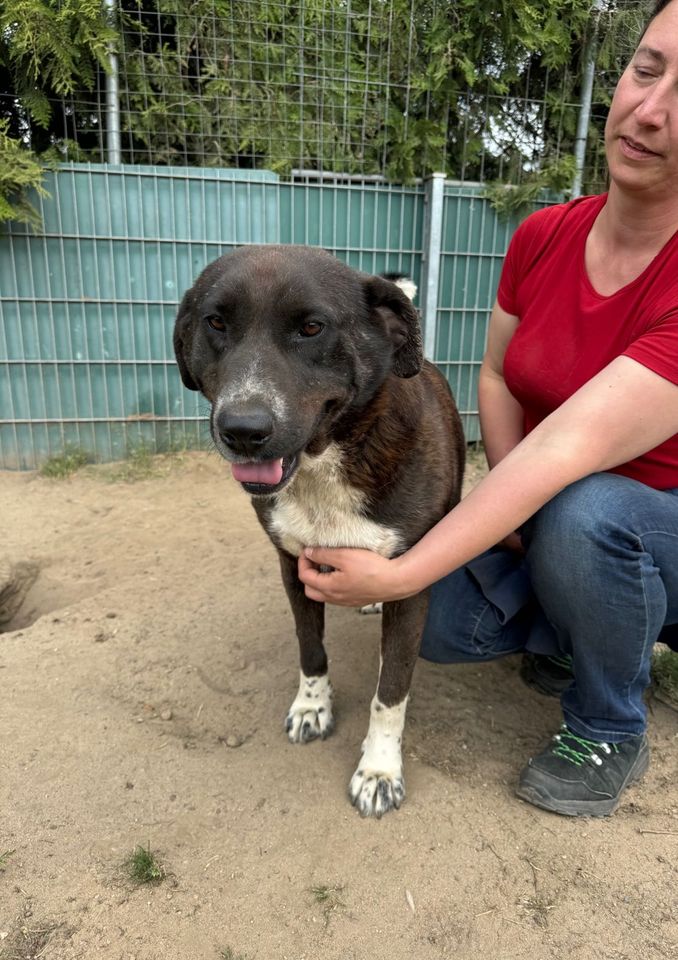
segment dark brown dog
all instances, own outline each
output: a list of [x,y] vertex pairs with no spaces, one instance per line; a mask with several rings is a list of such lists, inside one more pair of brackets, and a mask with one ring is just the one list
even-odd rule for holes
[[[459,500],[465,449],[460,421],[447,382],[422,355],[419,319],[411,301],[396,284],[381,277],[362,275],[319,249],[293,246],[260,246],[241,249],[210,264],[182,299],[173,341],[183,382],[189,389],[200,390],[211,403],[210,429],[218,451],[231,463],[234,477],[252,497],[257,516],[279,552],[283,581],[293,610],[301,656],[301,685],[285,721],[290,741],[303,743],[332,731],[332,696],[323,641],[324,605],[307,599],[297,575],[297,556],[306,545],[370,548],[390,558],[407,550]],[[350,784],[350,798],[362,814],[378,816],[400,806],[404,793],[400,744],[407,699],[427,609],[426,591],[409,599],[384,604],[381,670],[360,761]]]

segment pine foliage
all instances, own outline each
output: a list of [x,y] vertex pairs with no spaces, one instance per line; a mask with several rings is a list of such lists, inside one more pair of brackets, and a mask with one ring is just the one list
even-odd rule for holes
[[120,52],[123,159],[133,163],[264,168],[287,174],[296,167],[366,175],[379,174],[404,182],[440,169],[453,178],[486,182],[498,205],[510,212],[545,187],[557,190],[570,176],[585,49],[593,41],[598,55],[587,188],[599,189],[604,164],[599,136],[617,74],[636,41],[646,5],[628,0],[422,0],[192,0],[120,0],[116,23],[109,22],[99,0],[14,0],[0,8],[0,218],[29,215],[25,189],[39,183],[37,159],[105,160],[105,77],[110,49]]

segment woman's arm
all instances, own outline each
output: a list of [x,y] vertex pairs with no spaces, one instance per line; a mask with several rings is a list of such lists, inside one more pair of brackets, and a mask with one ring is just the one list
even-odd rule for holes
[[[524,435],[524,417],[522,407],[509,391],[504,378],[504,359],[506,351],[519,322],[519,318],[509,314],[495,302],[489,325],[487,347],[480,370],[478,393],[481,432],[487,462],[491,469],[521,441]],[[522,552],[522,542],[518,532],[512,532],[503,539],[502,546],[518,552]]]
[[[312,599],[346,605],[356,605],[383,600],[393,600],[413,595],[495,544],[518,527],[566,486],[588,475],[626,463],[678,433],[678,386],[628,357],[619,357],[566,401],[506,455],[471,492],[409,551],[390,561],[368,551],[315,548],[299,561],[299,576],[306,585],[306,594]],[[336,569],[329,573],[319,573],[314,564],[326,564]]]
[[519,322],[518,318],[507,313],[495,302],[489,325],[487,347],[480,370],[478,393],[481,433],[488,465],[491,469],[512,450],[524,437],[522,407],[509,391],[504,379],[503,366],[505,353]]

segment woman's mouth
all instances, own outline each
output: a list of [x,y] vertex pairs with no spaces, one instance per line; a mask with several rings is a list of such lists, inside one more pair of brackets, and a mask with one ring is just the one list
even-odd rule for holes
[[620,141],[622,152],[624,155],[632,159],[646,159],[659,156],[661,155],[651,150],[641,143],[625,136],[621,136]]

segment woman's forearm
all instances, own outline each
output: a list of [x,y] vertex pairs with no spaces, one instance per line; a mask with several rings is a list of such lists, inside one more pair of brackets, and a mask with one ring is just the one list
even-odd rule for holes
[[546,443],[541,450],[539,438],[531,435],[502,459],[478,485],[447,515],[404,555],[397,560],[398,577],[405,595],[412,595],[466,563],[514,531],[563,488],[583,475],[576,467],[576,461],[566,449]]
[[[504,457],[471,492],[412,547],[399,557],[390,560],[368,550],[316,548],[307,548],[299,559],[299,575],[311,600],[350,605],[360,605],[380,600],[391,601],[412,596],[466,563],[507,536],[564,487],[579,477],[572,475],[573,464],[578,462],[566,444],[540,444],[534,435],[535,431]],[[333,568],[329,573],[320,569],[323,565]]]
[[674,383],[628,357],[618,357],[542,422],[493,468],[471,493],[396,562],[398,586],[408,584],[408,595],[434,582],[495,544],[521,525],[553,497],[570,484],[593,473],[608,470],[630,461],[675,435],[678,425],[678,389]]
[[[568,485],[591,474],[612,469],[650,451],[678,432],[678,386],[629,357],[618,357],[553,412],[496,465],[474,490],[406,553],[391,560],[365,550],[315,548],[300,559],[300,576],[311,599],[349,605],[409,597],[461,566],[507,536]],[[334,569],[324,574],[316,568],[324,564]]]

